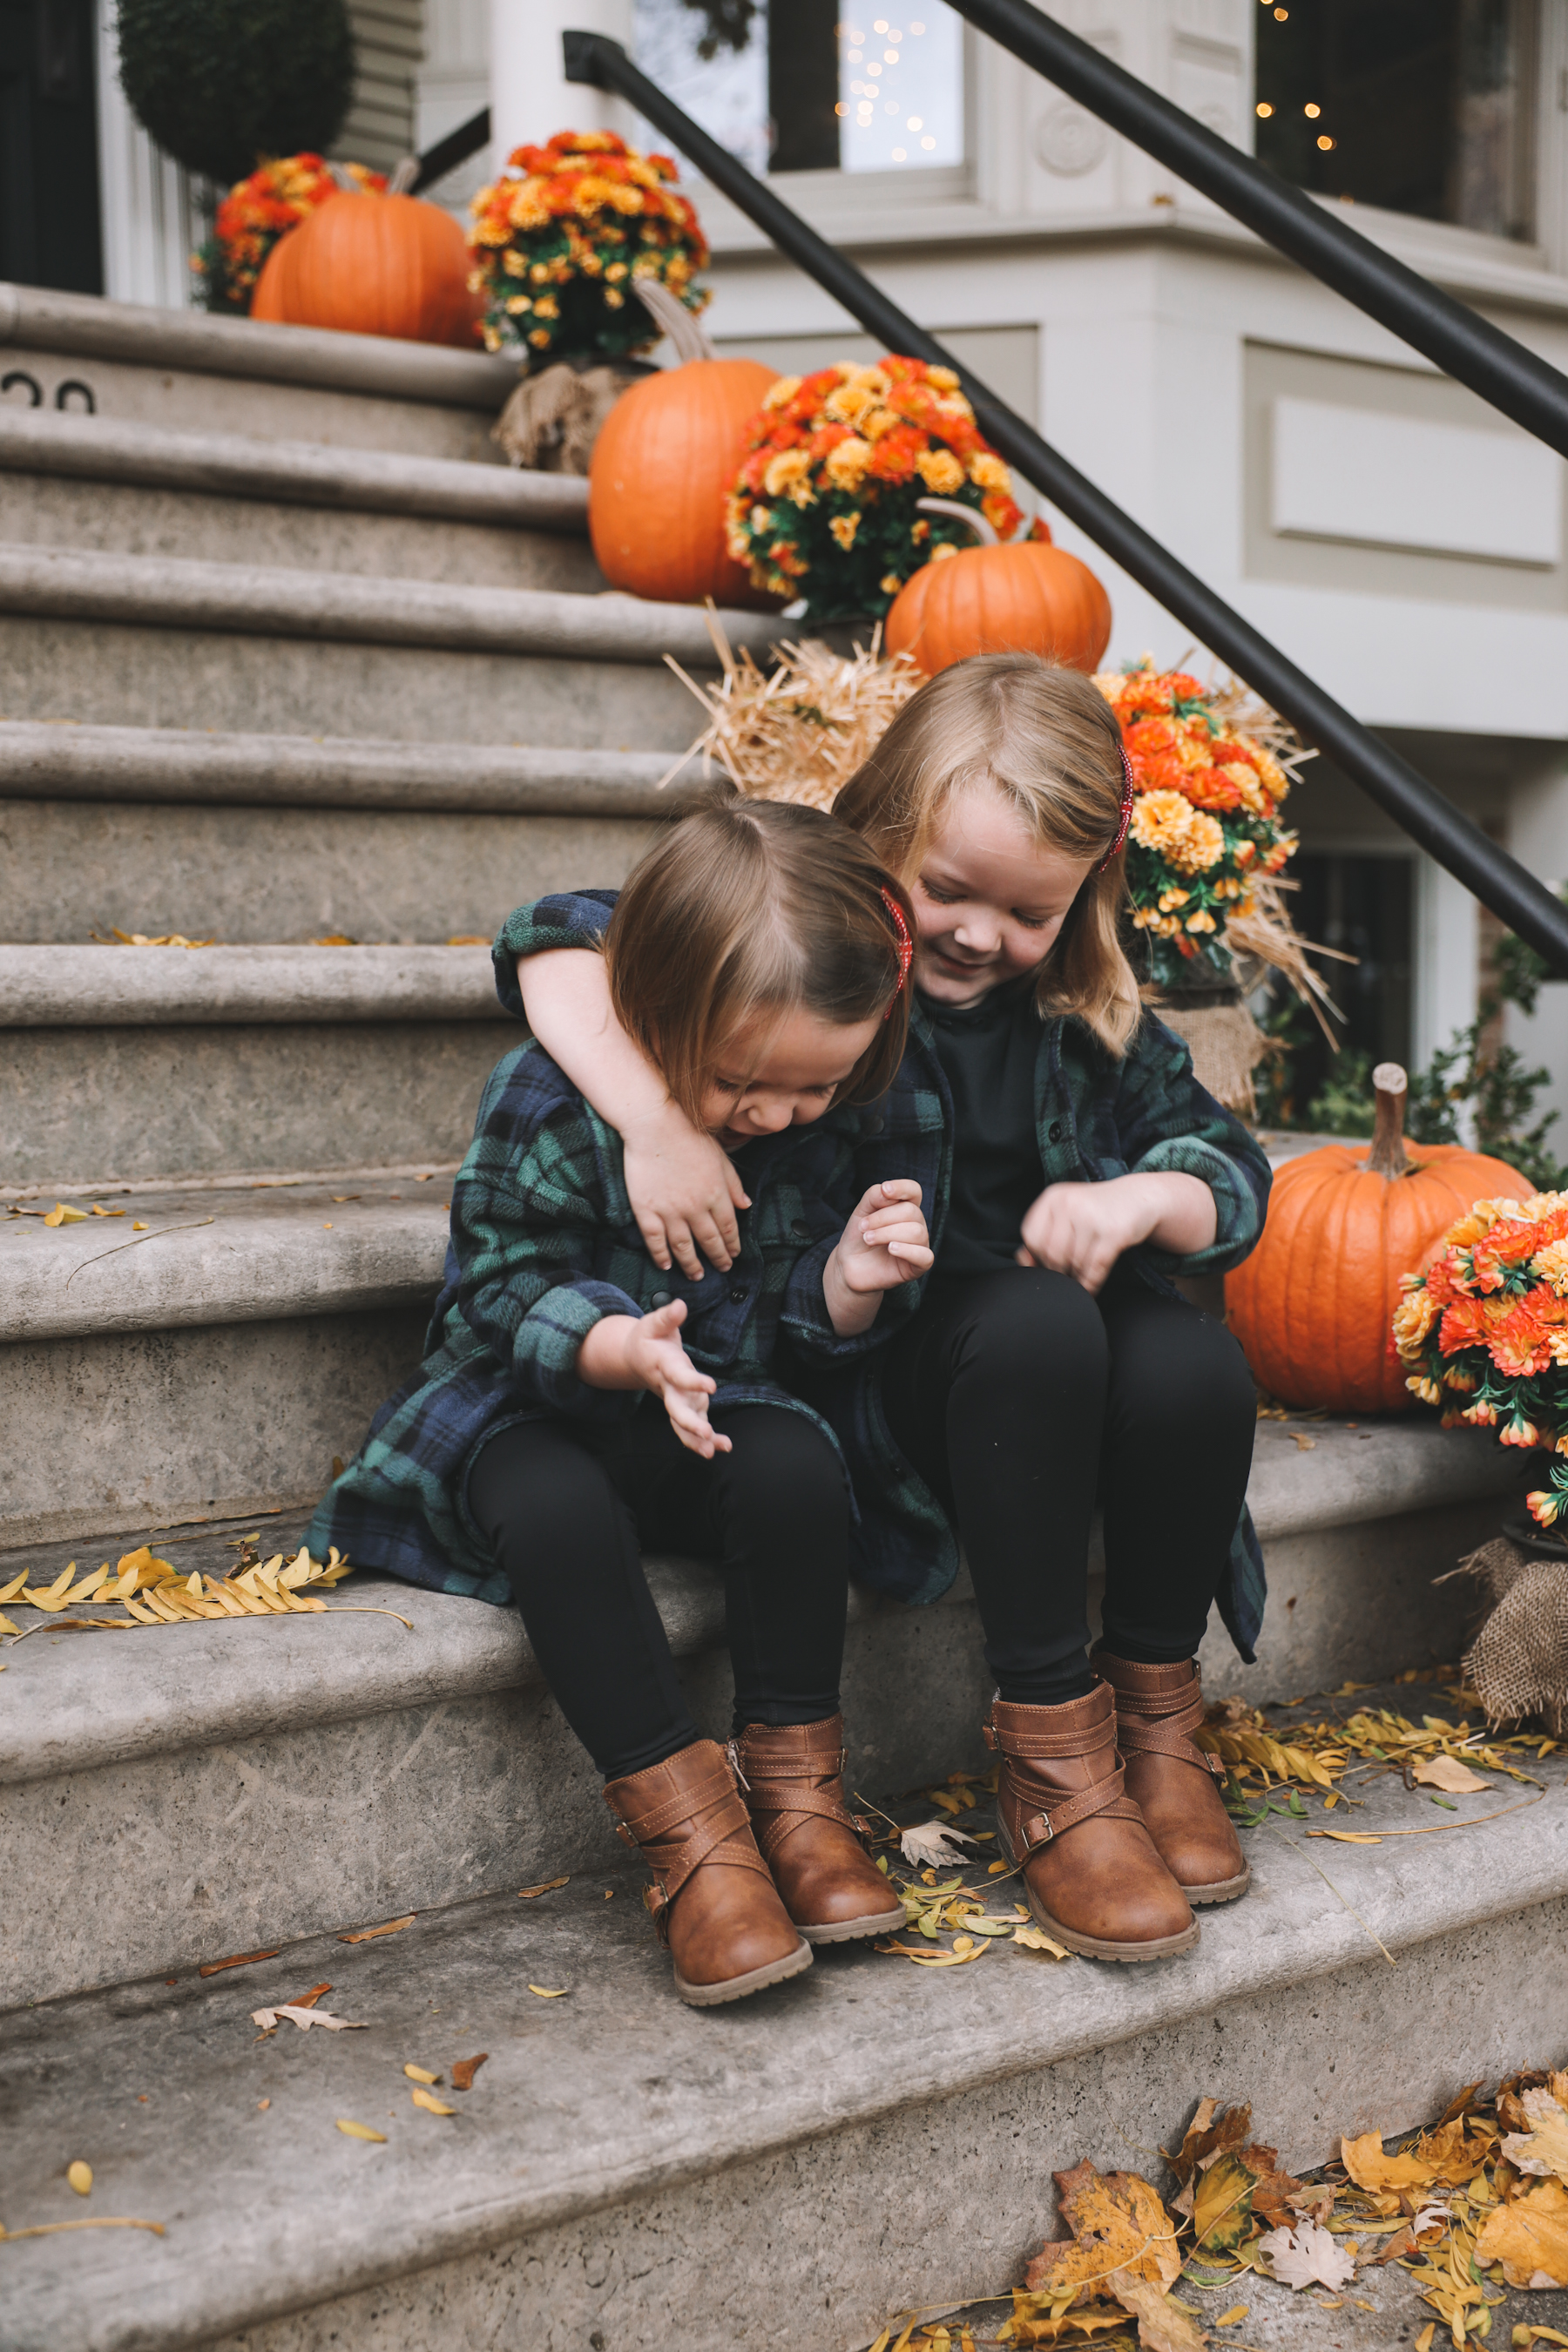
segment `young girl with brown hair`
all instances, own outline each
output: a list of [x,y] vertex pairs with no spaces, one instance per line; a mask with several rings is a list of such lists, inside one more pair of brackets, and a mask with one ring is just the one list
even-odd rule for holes
[[[1020,1864],[1035,1916],[1072,1950],[1121,1961],[1186,1951],[1199,1937],[1190,1906],[1239,1896],[1249,1875],[1195,1731],[1204,1711],[1194,1654],[1215,1601],[1247,1660],[1262,1618],[1263,1570],[1244,1506],[1257,1408],[1244,1358],[1222,1324],[1188,1303],[1170,1279],[1228,1269],[1260,1234],[1269,1178],[1259,1147],[1195,1081],[1186,1046],[1143,1006],[1119,935],[1132,788],[1114,715],[1089,679],[1021,654],[956,664],[916,695],[840,795],[836,809],[909,887],[918,926],[910,1045],[883,1113],[907,1173],[924,1183],[936,1264],[918,1309],[872,1370],[869,1409],[888,1462],[916,1474],[896,1549],[862,1542],[857,1570],[912,1601],[934,1598],[955,1572],[954,1545],[918,1507],[934,1494],[967,1555],[997,1691],[984,1735],[1001,1759],[998,1811],[1003,1849]],[[501,940],[522,952],[529,1018],[597,1103],[616,1105],[638,1223],[661,1260],[726,1262],[738,1196],[611,1024],[588,958],[531,951],[581,944],[595,918],[582,901],[546,901],[514,917]],[[1089,1654],[1088,1552],[1095,1502],[1103,1504],[1107,1578],[1100,1645]],[[812,1389],[837,1426],[866,1409],[828,1374]]]
[[[643,858],[620,896],[595,963],[621,1034],[690,1127],[733,1163],[750,1200],[724,1268],[676,1274],[651,1258],[631,1217],[618,1142],[538,1043],[506,1055],[486,1086],[471,1149],[453,1188],[450,1251],[423,1365],[377,1415],[364,1447],[325,1497],[309,1538],[431,1587],[517,1603],[551,1691],[603,1772],[623,1838],[645,1851],[680,1995],[699,2006],[728,2001],[800,1972],[816,1944],[885,1932],[903,1919],[843,1802],[839,1699],[852,1511],[877,1512],[879,1468],[785,1385],[777,1364],[833,1366],[853,1389],[870,1346],[913,1305],[907,1285],[931,1264],[916,1182],[868,1183],[865,1104],[885,1093],[906,1043],[910,935],[908,901],[858,837],[816,811],[734,803],[688,816]],[[729,1751],[699,1735],[640,1563],[644,1547],[717,1558],[723,1569],[736,1706]]]

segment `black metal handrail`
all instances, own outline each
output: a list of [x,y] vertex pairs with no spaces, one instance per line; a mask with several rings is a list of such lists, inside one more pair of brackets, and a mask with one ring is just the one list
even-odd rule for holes
[[418,170],[408,192],[416,195],[489,144],[491,135],[490,110],[487,106],[418,156]]
[[952,0],[958,11],[986,35],[1357,307],[1542,440],[1568,456],[1568,379],[1529,349],[1373,243],[1343,219],[1268,170],[1026,0]]
[[1169,611],[1353,779],[1413,839],[1542,955],[1553,973],[1568,978],[1568,908],[1449,802],[1400,754],[1364,726],[1005,404],[990,389],[687,115],[635,66],[620,44],[596,34],[569,31],[563,37],[566,80],[613,89],[652,122],[787,256],[835,297],[886,350],[955,369],[987,437],[1030,484],[1050,499]]

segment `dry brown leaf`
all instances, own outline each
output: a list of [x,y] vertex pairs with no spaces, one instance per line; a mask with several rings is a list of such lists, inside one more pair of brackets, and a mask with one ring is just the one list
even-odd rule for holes
[[1188,2311],[1151,2281],[1127,2270],[1115,2272],[1107,2283],[1120,2303],[1137,2317],[1139,2340],[1145,2352],[1203,2352],[1209,2341]]
[[1418,1784],[1453,1794],[1485,1791],[1491,1784],[1451,1755],[1439,1754],[1412,1766],[1412,1778]]
[[361,1930],[340,1933],[337,1940],[349,1944],[357,1944],[402,1931],[413,1923],[417,1915],[411,1915]]
[[1188,2183],[1200,2162],[1215,2154],[1240,2149],[1247,2141],[1251,2125],[1251,2109],[1249,2104],[1220,2110],[1213,2097],[1201,2099],[1178,2150],[1166,2159],[1179,2181]]
[[1568,2113],[1550,2091],[1538,2088],[1525,2091],[1520,2100],[1531,2127],[1527,2134],[1511,2134],[1501,2141],[1501,2153],[1521,2173],[1549,2175],[1568,2183]]
[[1026,2267],[1026,2284],[1031,2292],[1058,2297],[1069,2287],[1083,2294],[1090,2285],[1105,2282],[1112,2271],[1127,2273],[1163,2287],[1180,2274],[1181,2258],[1174,2244],[1175,2228],[1153,2189],[1138,2175],[1115,2172],[1101,2176],[1087,2158],[1069,2171],[1054,2174],[1062,2214],[1073,2237],[1046,2244]]
[[569,1884],[569,1874],[559,1877],[518,1890],[518,1899],[535,1899]]
[[471,2089],[475,2076],[479,2067],[487,2062],[489,2053],[480,2053],[471,2058],[455,2063],[451,2070],[453,2088],[465,2093]]
[[233,1967],[247,1965],[278,1957],[278,1948],[267,1950],[234,1955],[216,1962],[199,1965],[198,1975],[206,1978]]
[[423,2110],[438,2116],[451,2116],[457,2113],[455,2108],[436,2099],[427,2089],[417,2087],[411,2094],[412,2103]]
[[368,2126],[345,2118],[335,2118],[336,2128],[345,2136],[371,2143],[386,2144],[386,2136]]
[[1557,2179],[1549,2179],[1527,2193],[1494,2209],[1488,2216],[1478,2241],[1475,2258],[1481,2265],[1500,2261],[1508,2284],[1523,2288],[1568,2285],[1568,2191]]

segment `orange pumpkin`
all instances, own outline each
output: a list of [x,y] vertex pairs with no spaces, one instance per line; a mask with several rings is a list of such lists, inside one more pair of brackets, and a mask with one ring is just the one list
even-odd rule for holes
[[776,375],[753,359],[704,357],[666,369],[634,384],[616,402],[595,442],[590,466],[589,529],[595,559],[610,585],[647,599],[697,604],[710,596],[721,606],[773,610],[783,600],[752,585],[748,571],[726,551],[725,502],[741,466],[745,431]]
[[402,194],[342,194],[326,202],[276,243],[260,274],[249,314],[255,319],[468,348],[476,347],[479,304],[468,287],[469,257],[462,228],[438,205]]
[[986,519],[961,502],[921,499],[921,508],[952,514],[973,527],[981,544],[922,565],[900,592],[888,615],[883,637],[888,655],[910,654],[929,677],[974,654],[1026,650],[1089,673],[1097,669],[1109,644],[1112,623],[1110,603],[1100,580],[1084,563],[1043,538],[1002,544]]
[[1394,1354],[1390,1332],[1403,1274],[1425,1270],[1445,1232],[1478,1198],[1528,1198],[1534,1188],[1504,1162],[1458,1147],[1405,1144],[1401,1132],[1407,1079],[1400,1066],[1384,1063],[1373,1071],[1378,1125],[1370,1149],[1329,1146],[1286,1163],[1275,1176],[1263,1238],[1250,1257],[1225,1280],[1227,1318],[1261,1387],[1289,1405],[1340,1411],[1394,1412],[1409,1406],[1405,1367]]

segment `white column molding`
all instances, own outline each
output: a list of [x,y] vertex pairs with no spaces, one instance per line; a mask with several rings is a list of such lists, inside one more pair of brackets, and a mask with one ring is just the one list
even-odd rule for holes
[[1448,1045],[1455,1032],[1467,1027],[1476,1019],[1479,950],[1478,905],[1469,890],[1424,853],[1416,865],[1415,944],[1413,1018],[1413,1052],[1415,1066],[1426,1067],[1435,1051]]
[[116,29],[109,0],[101,0],[98,11],[98,132],[105,295],[110,299],[182,309],[189,306],[192,291],[191,252],[205,232],[184,170],[154,145],[132,113],[120,85]]
[[567,84],[563,72],[562,35],[566,28],[602,33],[632,47],[633,0],[489,0],[490,95],[494,152],[500,158],[522,142],[542,142],[560,129],[612,129],[626,132],[627,111],[607,94],[588,86]]

